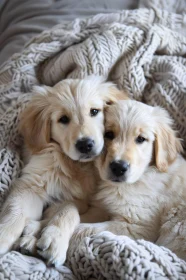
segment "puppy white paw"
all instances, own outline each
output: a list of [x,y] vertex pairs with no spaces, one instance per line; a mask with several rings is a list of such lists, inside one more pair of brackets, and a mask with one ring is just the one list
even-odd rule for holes
[[24,254],[30,254],[34,255],[38,252],[37,251],[36,247],[37,239],[35,236],[31,236],[27,235],[27,236],[20,237],[16,242],[13,247],[14,250],[17,250]]
[[26,225],[23,231],[23,234],[21,235],[26,236],[33,236],[37,237],[40,232],[42,229],[41,221],[29,220]]
[[62,232],[59,228],[53,225],[49,225],[51,226],[48,226],[42,231],[41,238],[38,240],[37,245],[38,250],[37,251],[39,255],[48,260],[48,263],[52,264],[56,266],[62,265],[65,261],[66,259],[66,255],[69,243],[69,239],[67,235]]

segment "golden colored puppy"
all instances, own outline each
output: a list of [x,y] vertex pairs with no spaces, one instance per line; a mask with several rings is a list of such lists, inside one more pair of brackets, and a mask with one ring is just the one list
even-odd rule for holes
[[[81,224],[76,232],[76,237],[82,238],[84,236],[107,230],[119,235],[126,235],[135,239],[143,238],[150,241],[156,242],[159,237],[158,244],[164,245],[170,248],[183,258],[183,246],[186,254],[186,239],[185,235],[186,227],[179,227],[179,235],[183,237],[176,240],[172,238],[171,228],[171,224],[165,224],[161,231],[162,217],[166,215],[167,211],[178,208],[182,202],[186,203],[186,162],[179,153],[183,150],[180,143],[171,127],[172,121],[164,109],[157,107],[153,107],[134,101],[120,101],[120,103],[109,107],[106,111],[105,118],[105,147],[104,151],[98,158],[96,162],[102,181],[92,202],[92,207],[86,214],[82,216],[82,221],[91,222],[96,222],[96,216],[99,220],[101,214],[106,213],[110,221],[96,224]],[[186,219],[182,221],[182,225],[186,224]],[[171,238],[167,241],[169,234]],[[180,255],[180,249],[182,249],[182,253]],[[94,221],[92,219],[94,212]],[[175,231],[173,236],[176,237]]]
[[[40,243],[40,247],[43,251],[51,244],[51,251],[48,257],[50,261],[56,263],[56,260],[62,263],[65,258],[70,236],[79,222],[79,215],[76,207],[80,207],[80,213],[86,212],[88,199],[95,190],[97,183],[98,176],[92,161],[103,149],[104,117],[103,111],[106,103],[115,101],[121,97],[121,94],[112,83],[104,83],[100,77],[90,77],[89,79],[83,80],[66,80],[59,83],[53,87],[35,87],[37,93],[28,106],[21,117],[20,126],[20,130],[24,138],[30,157],[27,164],[23,170],[20,178],[15,182],[9,195],[3,207],[0,217],[0,253],[2,254],[11,249],[14,243],[20,236],[25,226],[30,219],[34,220],[38,220],[42,217],[43,208],[54,200],[72,201],[76,200],[76,204],[72,204],[64,205],[64,209],[61,209],[56,218],[55,215],[45,229]],[[64,251],[59,251],[59,244],[63,247]],[[125,98],[124,94],[121,98]]]

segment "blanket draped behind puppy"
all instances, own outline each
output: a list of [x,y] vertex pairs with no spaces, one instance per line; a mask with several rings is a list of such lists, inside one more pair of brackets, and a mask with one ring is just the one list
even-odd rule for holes
[[[144,102],[151,105],[159,105],[165,107],[174,120],[176,128],[186,147],[186,30],[186,14],[174,14],[164,10],[143,8],[138,10],[124,11],[113,14],[103,14],[84,20],[76,20],[72,23],[61,24],[45,32],[31,40],[20,54],[16,54],[0,68],[0,200],[2,204],[14,179],[19,176],[22,166],[20,158],[20,149],[22,142],[17,129],[20,113],[24,108],[32,95],[31,91],[33,86],[41,83],[51,85],[64,78],[82,78],[91,74],[105,75],[128,93],[130,97]],[[79,246],[72,245],[69,251],[68,264],[77,279],[186,279],[186,263],[179,259],[167,249],[161,248],[145,241],[133,241],[125,237],[117,237],[108,233],[85,239]],[[57,270],[46,267],[42,261],[24,256],[19,253],[11,252],[0,258],[0,279],[10,278],[15,279],[74,279],[71,271],[64,267]],[[158,5],[160,9],[167,1],[141,1],[144,7],[146,2]],[[172,9],[180,1],[170,1]]]

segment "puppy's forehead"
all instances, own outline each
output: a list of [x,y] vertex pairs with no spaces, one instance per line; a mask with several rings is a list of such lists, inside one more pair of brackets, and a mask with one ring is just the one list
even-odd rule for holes
[[148,127],[153,126],[153,107],[144,104],[140,102],[129,100],[125,100],[127,101],[120,101],[120,102],[109,107],[106,112],[106,123],[109,125],[117,126],[118,127],[123,131],[123,130],[127,132],[127,130],[135,129],[138,127]]
[[57,84],[54,88],[56,89],[58,97],[62,102],[65,102],[66,106],[68,103],[70,107],[75,107],[76,109],[80,107],[87,107],[91,104],[94,104],[98,106],[101,106],[103,102],[101,96],[100,88],[98,84],[93,83],[92,81],[80,80],[67,80]]

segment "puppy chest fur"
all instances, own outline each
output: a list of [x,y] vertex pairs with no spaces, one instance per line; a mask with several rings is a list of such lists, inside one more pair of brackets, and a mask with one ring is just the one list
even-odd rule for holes
[[110,220],[124,222],[131,237],[136,239],[141,238],[155,242],[158,238],[161,225],[161,221],[163,213],[178,205],[182,200],[186,201],[186,180],[182,172],[186,165],[185,161],[180,156],[169,168],[169,173],[161,173],[154,168],[149,168],[139,181],[133,184],[128,184],[124,183],[117,185],[110,182],[105,182],[101,185],[93,203],[94,206],[99,204],[103,210],[109,214]]
[[[72,160],[68,158],[63,154],[54,149],[55,150],[51,149],[47,152],[46,150],[43,154],[33,156],[30,161],[29,165],[24,168],[22,176],[26,178],[27,174],[27,170],[29,167],[29,172],[32,171],[34,175],[32,176],[39,179],[39,183],[36,188],[34,186],[34,181],[32,188],[39,194],[41,191],[41,196],[45,194],[48,198],[47,200],[55,199],[60,200],[65,200],[80,199],[84,200],[88,199],[90,195],[95,191],[96,182],[98,178],[97,172],[92,162],[86,163],[80,163]],[[40,185],[40,188],[37,187]]]

